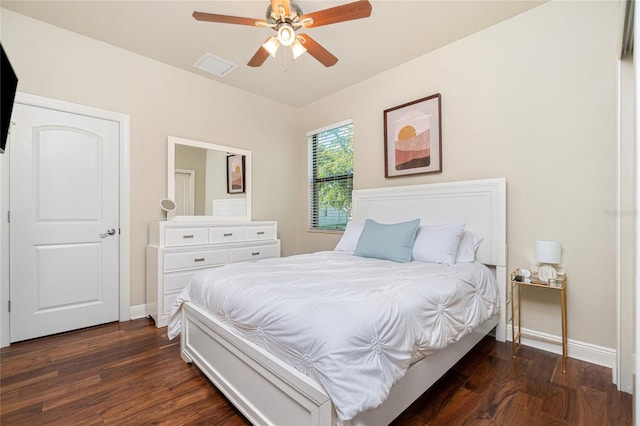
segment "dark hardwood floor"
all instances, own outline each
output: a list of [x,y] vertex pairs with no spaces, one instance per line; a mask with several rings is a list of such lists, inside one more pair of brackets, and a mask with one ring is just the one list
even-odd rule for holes
[[[244,425],[249,424],[196,368],[184,363],[179,355],[179,339],[168,341],[165,328],[156,330],[151,320],[143,319],[106,325],[14,344],[0,351],[0,425],[74,424],[91,425],[113,424],[134,425],[163,424]],[[393,422],[396,425],[632,425],[632,396],[617,391],[611,380],[611,369],[569,359],[566,375],[560,371],[560,356],[523,346],[517,359],[511,359],[511,345],[486,338],[435,385]]]

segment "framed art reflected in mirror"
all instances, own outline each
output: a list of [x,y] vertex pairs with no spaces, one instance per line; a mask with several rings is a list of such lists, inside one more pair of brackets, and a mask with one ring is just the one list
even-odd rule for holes
[[245,193],[245,157],[242,155],[227,155],[227,191],[229,194],[240,193]]

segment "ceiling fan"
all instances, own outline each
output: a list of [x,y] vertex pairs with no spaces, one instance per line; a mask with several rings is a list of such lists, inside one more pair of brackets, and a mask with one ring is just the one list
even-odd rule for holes
[[270,55],[274,57],[280,45],[290,46],[294,60],[306,51],[314,58],[327,67],[335,65],[339,59],[306,34],[299,34],[295,32],[302,28],[310,28],[369,17],[371,13],[372,7],[368,0],[361,0],[303,15],[302,9],[293,0],[271,0],[266,12],[266,20],[262,20],[201,12],[194,11],[193,17],[199,21],[233,24],[272,28],[277,32],[276,36],[270,36],[249,61],[247,65],[253,67],[260,67]]

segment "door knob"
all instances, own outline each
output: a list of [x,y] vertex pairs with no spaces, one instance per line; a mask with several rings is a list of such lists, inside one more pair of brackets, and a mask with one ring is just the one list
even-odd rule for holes
[[105,233],[101,233],[100,236],[102,238],[104,238],[111,235],[115,235],[116,231],[114,228],[109,228]]

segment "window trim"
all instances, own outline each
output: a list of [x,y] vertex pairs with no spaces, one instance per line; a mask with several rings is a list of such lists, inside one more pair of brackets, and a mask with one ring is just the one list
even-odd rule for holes
[[353,119],[347,119],[342,121],[324,126],[317,129],[313,130],[307,132],[307,138],[311,137],[315,134],[331,130],[340,127],[347,126],[345,125],[353,124]]

